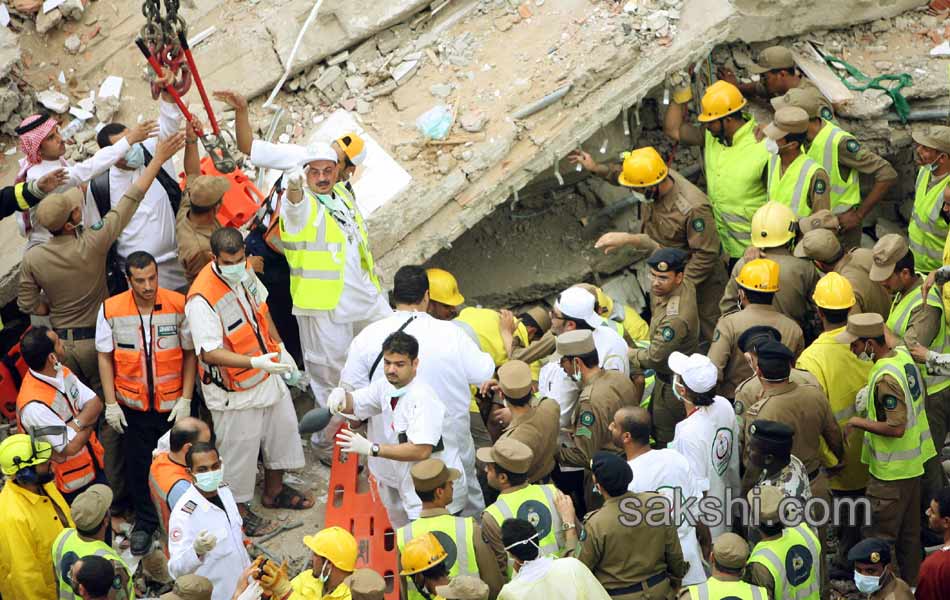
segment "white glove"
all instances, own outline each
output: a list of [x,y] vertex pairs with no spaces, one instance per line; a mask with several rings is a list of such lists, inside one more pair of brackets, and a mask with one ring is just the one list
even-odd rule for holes
[[337,387],[331,391],[327,399],[327,407],[332,415],[336,415],[341,413],[346,403],[346,392],[343,388]]
[[287,173],[287,191],[302,191],[305,178],[305,173],[303,167],[298,167]]
[[294,365],[278,362],[274,362],[274,359],[278,357],[280,353],[274,352],[263,355],[252,357],[250,360],[252,369],[259,369],[271,374],[281,374],[290,372],[294,367]]
[[170,412],[167,421],[170,422],[177,422],[182,419],[190,416],[191,408],[191,399],[183,396],[177,400],[175,405]]
[[863,416],[867,414],[868,388],[865,386],[858,391],[855,398],[855,407],[857,414],[861,415]]
[[117,403],[106,403],[105,408],[105,419],[108,425],[118,433],[123,433],[126,426],[127,428],[127,422],[122,409]]
[[370,456],[372,449],[372,443],[363,436],[348,429],[343,429],[338,433],[336,444],[340,447],[343,452],[359,454],[366,456]]
[[254,580],[233,600],[258,600],[263,595],[263,590],[259,582]]
[[193,547],[197,555],[201,556],[209,552],[215,548],[217,543],[217,539],[213,534],[206,530],[201,530],[197,536],[193,544]]

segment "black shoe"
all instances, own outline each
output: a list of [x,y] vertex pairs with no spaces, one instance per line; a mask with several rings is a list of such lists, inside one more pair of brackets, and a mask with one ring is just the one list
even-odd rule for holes
[[143,556],[149,553],[152,547],[152,535],[142,530],[136,530],[131,533],[130,540],[130,551],[133,556]]

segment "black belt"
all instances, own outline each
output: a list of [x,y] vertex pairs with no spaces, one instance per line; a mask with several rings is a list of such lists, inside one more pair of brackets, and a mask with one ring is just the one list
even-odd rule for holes
[[89,339],[94,339],[96,335],[96,327],[79,327],[77,328],[54,329],[55,333],[62,339],[65,340],[77,341]]
[[647,588],[655,586],[668,578],[667,573],[663,572],[655,575],[648,578],[644,581],[622,588],[607,590],[608,595],[613,596],[618,596],[627,594],[638,593]]

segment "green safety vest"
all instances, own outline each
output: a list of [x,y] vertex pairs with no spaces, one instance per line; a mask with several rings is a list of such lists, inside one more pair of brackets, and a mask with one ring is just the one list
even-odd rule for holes
[[768,600],[767,589],[741,581],[722,581],[711,576],[707,581],[687,587],[691,600],[723,600],[727,599],[748,600]]
[[62,531],[55,540],[52,546],[52,558],[55,575],[57,579],[58,600],[82,600],[65,581],[64,576],[75,561],[89,555],[99,556],[110,560],[117,569],[120,564],[126,573],[126,587],[116,592],[115,600],[130,600],[135,598],[132,574],[129,568],[118,554],[110,547],[100,540],[88,541],[82,540],[75,528],[69,528]]
[[[640,404],[640,407],[644,408],[648,408],[651,402],[653,393],[656,383],[656,375],[654,373],[645,377],[644,389]],[[645,349],[649,348],[650,342],[641,340],[634,340],[636,348]]]
[[735,132],[731,145],[726,146],[706,130],[705,135],[704,158],[707,193],[711,203],[723,248],[733,258],[741,257],[751,241],[751,220],[756,210],[767,202],[767,192],[760,177],[768,162],[770,156],[763,143],[755,140],[754,132],[756,125],[754,118],[750,120]]
[[[449,569],[449,577],[454,578],[461,575],[479,577],[474,544],[474,520],[470,517],[464,518],[446,514],[437,516],[420,518],[397,530],[397,543],[400,553],[410,540],[430,532],[436,536],[448,555],[446,563]],[[408,600],[424,600],[423,596],[415,589],[414,585],[410,585],[407,594]]]
[[861,199],[858,173],[852,168],[847,180],[842,179],[839,164],[839,149],[840,141],[845,138],[853,138],[853,135],[841,129],[837,125],[825,120],[825,124],[811,143],[807,151],[807,155],[826,170],[831,184],[830,195],[831,211],[835,214],[840,214],[860,204]]
[[[540,536],[536,541],[542,555],[560,556],[565,545],[561,519],[555,505],[556,488],[550,484],[531,484],[513,492],[499,494],[497,501],[486,508],[484,512],[492,517],[500,527],[505,520],[515,518],[526,520],[534,524]],[[508,561],[508,577],[513,573],[513,562],[509,554]]]
[[923,166],[918,172],[912,218],[908,227],[909,245],[914,256],[916,270],[927,273],[943,266],[943,249],[950,227],[941,214],[943,206],[943,192],[950,182],[950,174],[944,176],[944,178],[928,190],[932,176],[931,170]]
[[819,570],[821,566],[820,544],[818,538],[805,523],[792,528],[786,528],[779,539],[761,541],[755,545],[748,562],[761,564],[767,568],[774,580],[774,599],[779,600],[820,600],[820,581]]
[[895,356],[879,359],[871,369],[868,387],[868,420],[877,421],[875,397],[876,385],[881,376],[890,375],[900,384],[906,405],[907,423],[904,434],[898,439],[865,432],[861,458],[863,463],[867,464],[872,475],[880,480],[891,481],[908,479],[922,475],[924,471],[924,463],[936,454],[924,405],[925,395],[920,371],[909,352],[902,346],[895,348]]
[[[305,190],[305,199],[310,205],[309,222],[298,232],[290,233],[285,230],[283,216],[279,221],[281,242],[290,271],[290,289],[294,306],[305,310],[331,310],[336,307],[344,289],[344,272],[346,260],[346,235],[328,209],[321,211],[319,198],[309,190]],[[350,211],[354,213],[360,236],[359,249],[362,264],[376,288],[380,290],[380,284],[374,271],[374,262],[369,247],[367,232],[361,215],[350,192],[342,183],[337,183],[333,189]]]
[[[920,287],[916,287],[904,296],[899,295],[894,298],[887,321],[887,325],[894,333],[903,338],[909,326],[910,316],[913,311],[922,304],[923,300]],[[924,380],[926,384],[926,394],[932,394],[938,392],[950,386],[950,377],[941,375],[934,375],[924,374]],[[946,320],[941,317],[939,328],[929,348],[940,354],[950,351],[947,344],[946,327]],[[941,311],[943,316],[943,303],[936,285],[932,286],[928,292],[927,303]],[[923,276],[918,272],[918,276]]]
[[820,167],[817,163],[802,152],[789,166],[785,173],[781,173],[781,158],[777,155],[773,155],[770,160],[768,175],[768,200],[789,206],[795,215],[800,218],[809,216],[813,210],[808,203],[810,184],[814,175]]

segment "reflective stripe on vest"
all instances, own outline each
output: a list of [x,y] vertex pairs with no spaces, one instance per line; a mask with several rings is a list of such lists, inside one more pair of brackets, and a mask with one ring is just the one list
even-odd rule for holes
[[901,346],[895,348],[895,355],[879,359],[871,369],[868,386],[868,420],[877,421],[876,388],[879,379],[885,375],[889,375],[900,384],[908,416],[904,434],[898,438],[886,437],[865,432],[861,458],[873,476],[879,479],[889,481],[907,479],[923,474],[925,462],[936,454],[924,405],[924,388],[919,369],[906,349]]
[[722,581],[713,577],[704,582],[687,587],[691,600],[722,600],[728,598],[735,598],[739,600],[766,600],[767,592],[764,588],[741,581]]
[[[895,297],[887,320],[887,326],[902,339],[910,325],[910,314],[922,304],[923,300],[920,287],[917,287],[907,293]],[[939,328],[928,348],[940,354],[950,351],[947,342],[945,318],[941,318]],[[950,377],[942,375],[923,374],[927,393],[931,394],[941,391],[950,385]],[[935,285],[928,290],[927,304],[943,312],[943,303]],[[919,272],[917,277],[924,277]]]
[[[473,519],[454,516],[447,514],[437,516],[420,518],[401,528],[397,531],[397,543],[400,554],[408,542],[412,539],[430,532],[443,534],[451,539],[456,549],[456,555],[448,574],[451,579],[461,575],[478,577],[478,568],[475,553]],[[423,596],[419,593],[413,585],[407,591],[408,600],[423,600]]]
[[941,214],[943,206],[943,194],[950,181],[950,175],[946,175],[934,185],[928,188],[932,179],[932,174],[929,168],[921,167],[918,172],[915,190],[915,195],[911,221],[908,227],[909,246],[914,255],[916,270],[927,273],[942,266],[943,245],[950,231],[950,226]]
[[102,311],[112,330],[114,375],[114,385],[117,401],[130,409],[144,411],[152,409],[165,413],[171,410],[182,393],[182,353],[179,334],[184,321],[184,297],[176,292],[158,288],[154,308],[150,317],[149,350],[145,351],[144,333],[141,328],[144,322],[140,316],[130,290],[106,300]]
[[128,567],[119,555],[102,541],[83,541],[74,527],[62,531],[54,542],[52,552],[52,562],[57,581],[57,587],[59,591],[58,600],[81,600],[81,597],[75,594],[71,586],[64,580],[63,575],[73,564],[66,565],[64,560],[71,553],[75,558],[71,563],[81,558],[92,555],[102,557],[120,565],[125,569],[127,582],[126,588],[118,590],[114,600],[134,599],[134,583],[130,573]]
[[734,133],[731,146],[725,146],[707,131],[705,132],[704,159],[708,194],[713,210],[723,247],[730,256],[739,258],[751,241],[751,219],[756,210],[767,201],[767,193],[762,181],[762,173],[767,167],[770,156],[763,143],[755,140],[754,132],[756,125],[754,119],[750,119]]
[[839,214],[846,211],[859,204],[861,200],[858,175],[855,170],[851,169],[848,180],[843,180],[840,173],[839,162],[839,148],[841,140],[846,137],[853,138],[851,134],[841,129],[829,121],[824,121],[824,125],[810,145],[807,152],[808,156],[824,168],[830,178],[830,201],[831,209],[834,214]]
[[785,173],[781,173],[781,157],[775,154],[770,159],[768,175],[768,200],[783,204],[790,207],[794,214],[800,218],[809,216],[812,210],[808,203],[808,196],[812,179],[819,169],[819,165],[802,152],[789,166]]
[[[793,528],[786,528],[780,539],[759,542],[754,548],[748,561],[764,565],[774,577],[774,598],[788,600],[819,600],[821,558],[818,538],[809,530],[807,525],[803,524]],[[795,586],[789,579],[786,567],[788,553],[796,546],[805,546],[812,558],[812,567],[806,580]]]
[[[537,541],[541,554],[546,555],[560,556],[564,546],[564,535],[562,529],[562,523],[554,501],[555,495],[553,486],[549,484],[532,484],[514,492],[499,494],[498,498],[495,503],[486,508],[485,512],[492,516],[500,527],[505,520],[518,517],[519,510],[523,504],[529,501],[539,502],[545,505],[549,513],[551,525],[550,531]],[[508,555],[508,571],[510,576],[513,566],[513,559]]]

